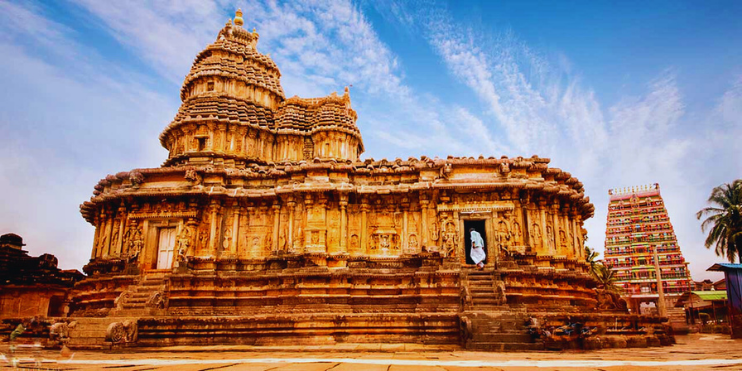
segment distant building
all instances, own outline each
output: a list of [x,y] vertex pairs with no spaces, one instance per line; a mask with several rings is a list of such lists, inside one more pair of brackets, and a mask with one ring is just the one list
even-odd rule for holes
[[54,255],[44,254],[38,257],[32,257],[21,247],[25,246],[22,237],[16,234],[10,233],[0,236],[0,318],[17,317],[56,317],[66,315],[65,308],[69,300],[69,292],[76,282],[85,276],[77,270],[61,270],[57,267],[58,261]]
[[650,186],[632,187],[627,189],[609,190],[610,200],[608,210],[605,246],[605,260],[616,272],[620,285],[625,289],[625,297],[631,309],[640,313],[641,303],[656,302],[659,296],[654,262],[654,250],[656,249],[665,296],[666,306],[672,308],[678,297],[693,288],[693,283],[685,260],[678,245],[676,237],[661,196],[658,183]]
[[722,291],[726,290],[726,280],[722,279],[715,282],[709,279],[706,279],[702,281],[693,281],[693,291]]

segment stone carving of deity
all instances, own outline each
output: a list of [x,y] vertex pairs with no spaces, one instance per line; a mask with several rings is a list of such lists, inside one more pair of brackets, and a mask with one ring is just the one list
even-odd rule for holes
[[559,244],[560,248],[564,251],[566,251],[567,247],[566,235],[563,229],[560,229],[559,232]]
[[410,249],[416,250],[418,248],[418,244],[417,235],[415,234],[410,234],[409,239],[409,245]]
[[453,221],[448,221],[444,224],[443,233],[444,256],[451,257],[456,257],[456,246],[458,239],[458,233],[456,225]]
[[136,260],[143,246],[143,242],[142,229],[134,227],[135,229],[129,242],[128,260],[131,261]]
[[542,235],[541,230],[539,225],[535,223],[532,224],[532,225],[530,238],[531,242],[536,249],[540,249],[542,246]]
[[316,245],[319,244],[319,232],[317,231],[312,231],[311,234],[311,243],[312,245]]
[[282,231],[279,237],[279,247],[278,245],[279,250],[284,251],[286,250],[286,246],[287,242],[286,235],[285,231]]
[[500,254],[507,254],[509,251],[510,242],[511,238],[511,234],[506,222],[501,220],[499,223],[497,233],[498,243],[500,250]]
[[202,251],[206,250],[208,248],[209,238],[209,232],[208,228],[207,223],[203,223],[199,231],[198,249]]
[[379,247],[382,249],[389,249],[390,247],[390,245],[389,236],[385,234],[386,235],[381,235],[380,238]]
[[554,252],[555,251],[554,246],[554,237],[553,233],[552,228],[549,224],[548,226],[547,224],[546,233],[548,248],[550,252]]

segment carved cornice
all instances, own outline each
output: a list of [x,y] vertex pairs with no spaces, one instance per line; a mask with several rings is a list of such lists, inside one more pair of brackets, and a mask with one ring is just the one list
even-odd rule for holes
[[438,212],[449,211],[467,212],[470,211],[493,211],[497,212],[502,211],[512,211],[515,207],[512,202],[486,202],[466,203],[444,204],[437,205]]

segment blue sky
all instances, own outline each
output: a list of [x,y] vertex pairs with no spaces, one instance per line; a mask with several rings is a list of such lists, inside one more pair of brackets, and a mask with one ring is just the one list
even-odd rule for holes
[[712,188],[742,175],[739,147],[742,128],[742,3],[735,1],[417,1],[216,1],[157,2],[76,0],[53,2],[16,2],[0,0],[0,127],[5,144],[0,149],[0,233],[17,232],[24,237],[32,254],[55,253],[64,268],[80,268],[89,258],[94,230],[79,216],[78,205],[91,196],[94,184],[106,175],[135,168],[159,166],[167,157],[157,138],[179,108],[179,88],[196,54],[215,39],[218,31],[239,6],[245,13],[245,26],[260,32],[259,51],[270,54],[280,68],[286,96],[323,96],[352,84],[351,93],[366,147],[364,158],[407,158],[411,156],[539,156],[552,158],[551,165],[569,171],[583,182],[597,212],[586,224],[590,245],[602,252],[609,188],[659,183],[682,249],[689,261],[694,279],[719,278],[704,270],[719,259],[703,247],[704,236],[693,214],[703,206]]

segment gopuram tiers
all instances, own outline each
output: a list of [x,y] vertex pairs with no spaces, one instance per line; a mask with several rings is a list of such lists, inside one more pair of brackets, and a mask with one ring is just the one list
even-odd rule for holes
[[651,185],[610,190],[610,202],[608,207],[607,228],[605,246],[606,261],[616,273],[618,283],[625,291],[625,296],[631,308],[637,313],[641,312],[643,303],[657,303],[659,296],[657,269],[659,268],[659,283],[661,281],[666,308],[673,308],[676,301],[684,293],[690,291],[692,282],[688,268],[679,246],[663,200],[661,196],[659,184]]
[[[600,326],[604,318],[595,313],[598,298],[584,257],[585,221],[595,210],[584,193],[583,185],[569,173],[549,166],[546,158],[459,158],[360,159],[364,147],[348,91],[319,98],[285,98],[276,64],[257,50],[258,33],[244,29],[240,13],[220,31],[215,42],[198,54],[181,90],[182,105],[159,139],[170,155],[161,168],[131,170],[106,177],[95,186],[94,196],[80,207],[83,217],[96,228],[90,263],[83,268],[89,277],[76,285],[70,313],[73,317],[136,318],[136,322],[119,322],[110,342],[142,345],[224,343],[266,344],[308,342],[382,342],[449,343],[484,349],[539,349],[522,325],[530,314],[559,325],[575,317]],[[469,228],[476,228],[485,239],[488,257],[484,271],[475,271],[469,257]],[[660,321],[625,317],[626,324],[658,325]],[[622,313],[611,312],[608,322],[625,321]]]

